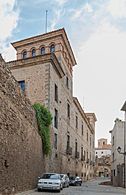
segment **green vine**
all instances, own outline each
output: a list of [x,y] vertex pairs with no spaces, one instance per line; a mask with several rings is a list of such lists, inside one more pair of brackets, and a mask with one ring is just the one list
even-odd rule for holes
[[50,134],[50,126],[52,122],[52,116],[50,112],[45,107],[39,103],[35,103],[33,106],[34,110],[35,109],[37,121],[38,125],[39,133],[42,139],[43,147],[43,153],[46,155],[50,154],[51,150]]

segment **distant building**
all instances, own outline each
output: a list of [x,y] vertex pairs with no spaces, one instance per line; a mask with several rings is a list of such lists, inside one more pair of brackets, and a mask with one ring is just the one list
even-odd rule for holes
[[107,139],[102,138],[98,140],[98,146],[99,147],[95,148],[95,172],[96,176],[102,177],[101,176],[107,177],[110,176],[111,172],[111,145],[109,144],[107,144]]
[[19,83],[23,93],[25,93],[32,103],[38,102],[45,105],[49,109],[52,114],[53,118],[53,123],[51,129],[51,139],[52,153],[49,158],[46,158],[45,165],[45,171],[58,172],[67,173],[71,175],[79,175],[85,180],[93,178],[94,172],[95,150],[94,146],[95,140],[95,127],[96,117],[94,113],[85,113],[78,100],[76,97],[73,97],[73,68],[76,64],[75,56],[74,55],[66,33],[64,29],[61,29],[37,36],[36,36],[12,43],[17,52],[17,60],[7,63],[11,70],[14,76]]
[[102,138],[98,140],[98,146],[99,147],[95,148],[95,156],[99,158],[103,156],[111,155],[111,144],[107,144],[107,139],[103,138]]
[[117,148],[120,147],[121,147],[123,153],[124,151],[124,121],[120,120],[121,119],[116,119],[115,122],[113,129],[110,131],[111,135],[112,151],[111,149],[112,158],[111,175],[112,184],[115,186],[123,186],[123,180],[124,178],[123,174],[124,164],[124,155],[118,153]]

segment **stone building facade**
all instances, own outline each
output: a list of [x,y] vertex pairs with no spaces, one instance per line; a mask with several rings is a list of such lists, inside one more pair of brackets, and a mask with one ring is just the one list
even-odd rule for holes
[[98,140],[98,147],[95,148],[95,156],[97,156],[99,158],[103,156],[111,156],[111,144],[109,144],[107,143],[107,139],[103,138],[99,139]]
[[85,113],[76,97],[73,97],[73,67],[77,64],[71,47],[68,38],[64,29],[61,29],[51,32],[12,43],[17,52],[17,60],[7,63],[8,67],[11,69],[12,73],[16,79],[19,83],[23,91],[30,100],[32,104],[39,102],[45,105],[49,109],[52,114],[53,118],[53,123],[51,129],[51,137],[52,153],[46,160],[46,164],[45,171],[58,172],[67,173],[71,175],[79,175],[85,180],[92,178],[94,173],[94,165],[95,157],[94,148],[95,130],[95,126],[96,118],[94,113]]
[[[110,131],[111,135],[112,151],[111,150],[112,159],[111,176],[112,185],[117,186],[122,186],[123,188],[124,184],[124,163],[126,167],[125,161],[124,156],[123,154],[119,154],[119,152],[117,150],[118,147],[121,147],[121,152],[124,152],[124,126],[125,122],[117,118],[115,121],[115,123],[113,129]],[[125,180],[126,182],[126,178],[125,176]]]
[[29,190],[27,189],[32,189],[36,187],[37,177],[44,172],[44,165],[42,147],[42,142],[40,137],[38,133],[37,125],[34,111],[30,102],[21,91],[18,83],[12,75],[12,74],[8,69],[4,61],[0,55],[0,195],[10,195],[16,193],[14,192]]

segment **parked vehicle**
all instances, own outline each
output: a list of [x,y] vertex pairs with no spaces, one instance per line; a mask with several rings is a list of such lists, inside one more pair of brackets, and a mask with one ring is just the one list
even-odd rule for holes
[[63,189],[62,180],[60,174],[54,173],[47,173],[43,174],[40,178],[39,176],[38,181],[37,187],[38,191],[47,190],[54,190],[59,192]]
[[65,174],[60,174],[60,175],[62,179],[64,189],[65,187],[69,187],[69,177]]
[[76,176],[70,176],[69,179],[69,185],[71,185],[75,186],[80,185],[81,187],[82,183],[82,179],[80,177]]

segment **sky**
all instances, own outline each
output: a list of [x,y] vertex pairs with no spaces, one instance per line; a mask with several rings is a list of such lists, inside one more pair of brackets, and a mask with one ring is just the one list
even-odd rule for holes
[[96,143],[98,138],[107,138],[110,143],[110,135],[109,131],[113,128],[115,119],[117,118],[124,119],[124,113],[120,110],[126,99],[126,88],[125,84],[126,68],[126,0],[50,0],[27,0],[0,0],[0,51],[6,61],[14,60],[16,57],[16,53],[10,43],[19,40],[36,35],[45,33],[45,13],[48,9],[48,21],[47,26],[48,32],[54,30],[64,27],[66,31],[76,58],[77,64],[74,68],[73,73],[74,79],[74,96],[77,96],[85,112],[94,112],[97,118],[96,127]]

